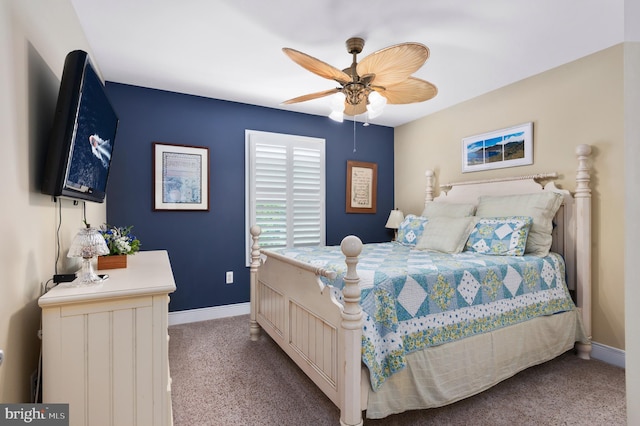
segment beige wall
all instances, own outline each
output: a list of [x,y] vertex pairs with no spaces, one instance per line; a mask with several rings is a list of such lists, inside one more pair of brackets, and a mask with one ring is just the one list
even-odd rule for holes
[[[427,168],[435,169],[439,183],[548,172],[559,172],[558,185],[574,191],[576,166],[575,146],[585,143],[592,145],[594,171],[592,178],[593,213],[593,338],[595,342],[621,349],[625,348],[623,251],[624,231],[624,205],[623,48],[621,44],[468,101],[395,129],[395,205],[406,213],[420,214],[423,206],[425,181],[424,173]],[[534,123],[534,165],[461,174],[461,138],[530,121]]]
[[[88,50],[88,45],[74,11],[68,0],[0,0],[0,117],[2,164],[0,168],[0,196],[2,207],[0,258],[0,349],[4,350],[5,360],[0,369],[0,402],[29,402],[29,376],[37,368],[40,345],[37,335],[40,321],[40,310],[37,303],[43,284],[53,276],[56,259],[56,231],[60,215],[63,219],[60,231],[61,252],[58,267],[59,273],[72,271],[77,266],[67,261],[66,254],[71,239],[82,223],[82,204],[75,206],[68,199],[55,204],[51,197],[40,194],[39,187],[44,150],[55,104],[65,56],[70,51],[76,49]],[[106,220],[105,206],[87,203],[87,219],[98,225]]]
[[[625,196],[625,216],[626,220],[625,233],[625,287],[626,317],[626,360],[627,424],[632,425],[640,424],[640,406],[636,403],[640,398],[640,312],[637,308],[640,297],[640,287],[638,283],[636,268],[640,259],[640,248],[637,243],[640,238],[640,226],[638,220],[640,216],[640,171],[637,165],[640,154],[640,84],[640,42],[625,43],[625,180],[627,189]],[[640,17],[640,4],[635,14],[636,19]]]

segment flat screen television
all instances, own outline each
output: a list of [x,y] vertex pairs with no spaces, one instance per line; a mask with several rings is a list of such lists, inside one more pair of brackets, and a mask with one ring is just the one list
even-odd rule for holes
[[58,98],[45,163],[42,187],[42,192],[49,195],[95,202],[104,202],[113,148],[119,120],[105,92],[104,85],[92,64],[87,53],[81,50],[76,50],[69,53],[65,60]]

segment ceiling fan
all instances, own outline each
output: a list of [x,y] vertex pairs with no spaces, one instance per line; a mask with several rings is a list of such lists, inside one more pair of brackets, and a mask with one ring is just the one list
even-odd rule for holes
[[287,100],[282,104],[290,104],[307,101],[339,93],[332,101],[334,112],[339,111],[339,119],[329,116],[342,122],[342,114],[353,116],[369,111],[369,119],[379,114],[385,103],[394,104],[404,104],[427,101],[437,94],[437,87],[424,80],[410,76],[425,63],[429,56],[429,49],[422,44],[410,42],[386,47],[367,56],[359,64],[356,59],[358,54],[362,52],[364,42],[363,38],[353,37],[346,41],[347,52],[353,55],[353,61],[350,67],[342,70],[306,54],[290,48],[283,48],[284,53],[295,62],[307,70],[324,78],[333,80],[339,83],[339,87],[320,92],[312,93]]

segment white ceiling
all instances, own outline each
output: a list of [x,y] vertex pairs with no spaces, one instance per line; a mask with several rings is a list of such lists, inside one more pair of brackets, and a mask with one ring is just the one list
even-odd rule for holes
[[439,93],[433,100],[411,105],[387,105],[383,114],[371,122],[394,127],[624,41],[624,0],[459,0],[450,2],[430,0],[175,0],[71,0],[91,47],[93,57],[105,80],[318,115],[328,115],[328,98],[286,106],[280,102],[300,95],[330,89],[338,85],[305,70],[293,62],[280,49],[288,46],[342,69],[351,64],[344,42],[353,35],[367,40],[359,60],[381,48],[404,42],[421,42],[431,49],[431,57],[414,75],[438,86]]

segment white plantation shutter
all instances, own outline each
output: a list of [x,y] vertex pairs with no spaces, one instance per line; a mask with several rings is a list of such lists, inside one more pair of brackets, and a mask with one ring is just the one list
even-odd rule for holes
[[251,205],[255,210],[255,220],[251,223],[261,226],[262,230],[260,241],[262,247],[287,247],[287,203],[288,193],[287,183],[288,179],[287,172],[287,147],[254,143],[255,165],[253,171],[252,182],[254,186]]
[[322,144],[322,153],[319,148],[312,149],[296,147],[292,147],[293,169],[291,182],[292,190],[292,202],[293,208],[291,212],[292,216],[292,243],[293,247],[324,244],[324,184],[325,180],[324,173],[324,144]]
[[247,150],[247,216],[248,220],[247,229],[255,223],[263,229],[260,239],[261,247],[268,248],[325,245],[325,141],[322,139],[246,130]]

